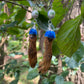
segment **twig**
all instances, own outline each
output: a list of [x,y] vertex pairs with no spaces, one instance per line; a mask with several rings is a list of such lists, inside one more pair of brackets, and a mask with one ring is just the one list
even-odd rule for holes
[[0,44],[0,49],[4,43],[7,39],[7,37],[3,38],[2,37],[2,42]]
[[0,65],[0,68],[4,66],[6,65]]
[[25,9],[26,10],[31,13],[30,9],[29,11],[27,7],[28,6],[25,6],[21,4],[16,3],[8,0],[2,0],[4,1],[8,3],[9,3],[20,6],[20,7]]
[[53,8],[52,7],[53,0],[50,0],[50,3],[49,8]]

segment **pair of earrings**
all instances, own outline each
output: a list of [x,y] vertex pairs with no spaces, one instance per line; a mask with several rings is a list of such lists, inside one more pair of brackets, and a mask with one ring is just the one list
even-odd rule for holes
[[[44,54],[43,59],[39,64],[39,65],[38,69],[40,73],[44,73],[47,72],[48,68],[49,69],[51,63],[52,53],[52,44],[53,40],[55,37],[55,33],[51,28],[51,21],[49,20],[48,25],[48,29],[45,34],[44,37],[45,35],[45,41],[44,39],[45,46],[45,50]],[[37,35],[37,31],[35,25],[35,23],[32,29],[30,29],[29,34],[29,46],[28,53],[29,59],[29,63],[32,68],[34,68],[37,62],[37,54],[36,45]],[[48,11],[48,15],[49,19],[55,18],[54,17],[55,15],[55,11],[51,9]],[[36,19],[38,16],[39,15],[37,10],[34,10],[32,13],[32,17]]]

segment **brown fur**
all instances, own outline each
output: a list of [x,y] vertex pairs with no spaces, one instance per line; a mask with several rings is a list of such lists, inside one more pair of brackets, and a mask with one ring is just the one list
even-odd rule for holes
[[47,37],[45,37],[45,52],[43,57],[43,61],[39,63],[39,67],[38,68],[40,73],[46,73],[49,68],[51,63],[52,53],[52,41],[54,40]]
[[37,55],[36,46],[36,42],[37,38],[36,35],[29,35],[29,46],[28,53],[29,59],[29,63],[32,68],[34,68],[37,62]]

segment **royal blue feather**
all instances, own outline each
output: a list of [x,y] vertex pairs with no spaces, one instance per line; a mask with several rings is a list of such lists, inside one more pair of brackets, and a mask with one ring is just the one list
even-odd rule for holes
[[30,28],[29,34],[37,35],[37,30],[33,28],[31,30]]
[[55,33],[54,31],[50,30],[48,30],[47,32],[46,30],[45,37],[52,38],[52,39],[56,38]]

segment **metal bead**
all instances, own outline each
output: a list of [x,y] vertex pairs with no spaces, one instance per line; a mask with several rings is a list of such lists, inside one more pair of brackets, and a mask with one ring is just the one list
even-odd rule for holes
[[32,17],[36,19],[37,18],[39,14],[37,10],[33,10],[35,11],[32,11]]
[[50,20],[51,19],[55,17],[55,11],[52,9],[51,8],[48,12],[48,16]]

